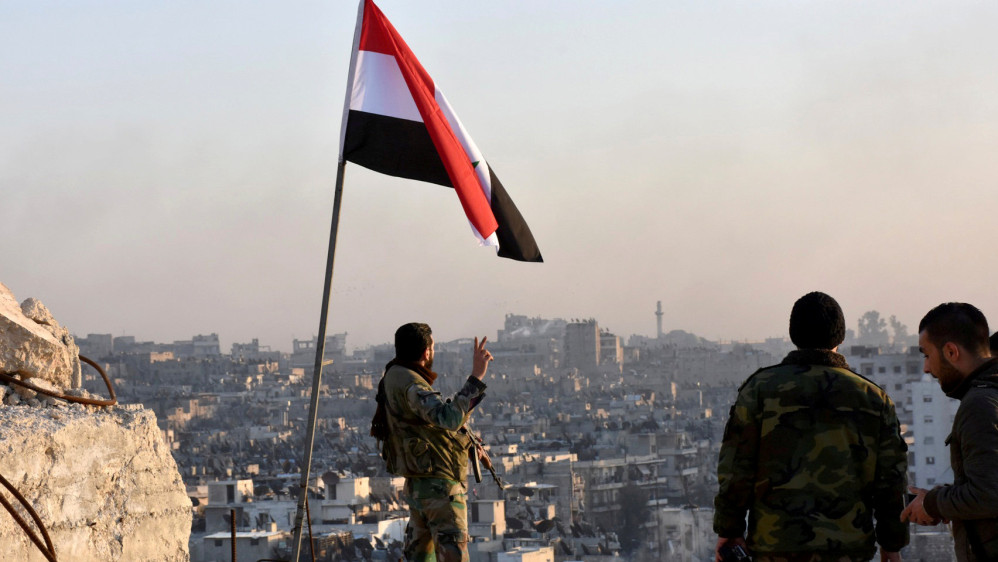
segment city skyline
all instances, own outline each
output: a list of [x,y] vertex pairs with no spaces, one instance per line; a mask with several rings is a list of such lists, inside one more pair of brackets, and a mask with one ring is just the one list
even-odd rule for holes
[[[512,264],[475,245],[454,193],[442,187],[388,178],[348,165],[328,333],[348,331],[352,347],[386,342],[401,322],[427,321],[445,341],[498,328],[506,312],[547,317],[593,317],[617,334],[654,334],[654,302],[663,301],[664,325],[712,339],[740,340],[784,336],[791,305],[802,293],[822,289],[840,300],[851,328],[867,309],[895,315],[913,331],[924,312],[941,301],[966,300],[998,319],[998,299],[988,282],[997,272],[983,237],[966,234],[995,214],[990,157],[998,141],[998,79],[987,72],[998,41],[992,32],[998,7],[968,3],[818,5],[630,2],[584,7],[569,2],[510,2],[482,7],[444,0],[416,6],[385,0],[378,3],[446,94],[529,223],[547,263]],[[140,2],[122,6],[83,1],[70,7],[33,2],[0,5],[0,48],[15,55],[0,60],[7,135],[0,137],[0,177],[6,218],[0,225],[4,263],[0,278],[20,300],[37,297],[74,333],[124,333],[161,342],[214,332],[231,342],[258,339],[278,350],[317,332],[340,121],[357,4],[308,2],[288,6]]]
[[[711,522],[718,485],[715,469],[728,415],[744,377],[764,365],[778,363],[790,346],[785,342],[767,342],[750,351],[740,346],[673,347],[647,344],[637,352],[620,348],[618,339],[600,337],[588,319],[575,325],[513,315],[504,326],[513,334],[484,378],[490,395],[475,411],[474,423],[503,482],[515,483],[499,489],[487,476],[480,482],[468,475],[468,490],[478,508],[469,508],[469,545],[481,554],[516,551],[521,539],[568,554],[587,551],[578,542],[602,527],[604,548],[605,560],[659,560],[666,551],[670,560],[706,560],[716,540]],[[101,357],[124,403],[140,402],[153,412],[195,507],[189,542],[192,560],[216,560],[228,546],[218,539],[228,536],[231,510],[243,510],[235,532],[269,532],[276,544],[291,534],[299,474],[297,455],[312,440],[304,438],[312,361],[311,353],[279,354],[249,346],[221,354],[214,336],[158,346],[101,337],[79,344],[89,357]],[[349,357],[336,340],[320,399],[315,405],[321,425],[311,462],[315,495],[309,497],[323,515],[314,519],[315,534],[350,532],[355,540],[385,545],[402,538],[406,505],[398,500],[404,479],[389,476],[370,430],[381,367],[392,354],[385,348]],[[958,402],[945,396],[938,382],[922,372],[923,358],[907,349],[880,350],[845,344],[844,359],[857,372],[889,394],[908,450],[908,482],[924,488],[954,480],[948,464],[945,439]],[[434,369],[440,376],[433,386],[446,395],[460,387],[471,359],[462,348],[438,340]],[[913,528],[907,553],[918,552],[933,560],[952,560],[953,542],[948,533]],[[564,344],[552,344],[547,338],[564,331]],[[682,512],[698,517],[681,529]],[[85,373],[90,384],[99,384],[94,373]],[[828,404],[819,399],[811,405],[819,410]],[[269,555],[270,543],[259,556]]]
[[[266,342],[255,336],[242,340],[235,340],[222,333],[191,333],[179,338],[168,340],[160,340],[145,337],[141,334],[99,331],[95,332],[72,334],[79,339],[85,339],[89,335],[109,335],[113,338],[130,337],[136,342],[151,342],[157,344],[167,344],[183,342],[190,342],[192,338],[216,335],[221,354],[227,355],[234,344],[246,345],[255,339],[260,346],[274,352],[291,353],[294,341],[315,341],[316,333],[309,336],[295,336],[286,342]],[[621,338],[622,345],[630,345],[629,339],[633,336],[654,340],[656,336],[655,328],[649,333],[622,333],[600,323],[598,318],[573,316],[559,317],[546,317],[508,313],[506,315],[546,321],[563,321],[568,323],[596,321],[601,332],[608,332]],[[765,344],[770,339],[782,340],[790,345],[789,334],[763,336],[742,339],[714,338],[691,332],[680,327],[663,327],[662,333],[668,342],[670,332],[680,332],[696,336],[717,344]],[[344,332],[327,331],[327,337],[332,338],[346,334],[345,343],[348,354],[373,347],[385,345],[393,345],[393,334],[388,334],[383,341],[354,343],[348,330]],[[434,329],[435,340],[439,344],[445,344],[461,340],[470,340],[474,337],[487,336],[490,346],[499,342],[498,332],[507,328],[502,325],[474,335],[458,335],[452,338],[443,336]],[[847,317],[847,340],[844,344],[873,345],[872,339],[863,339],[858,325],[860,318],[851,323]],[[894,342],[894,329],[888,321],[891,315],[878,313],[885,324],[883,328],[884,337],[890,340],[890,345],[884,345],[884,352],[900,352],[905,345]],[[906,331],[905,338],[912,346],[917,336],[910,327],[901,322]]]

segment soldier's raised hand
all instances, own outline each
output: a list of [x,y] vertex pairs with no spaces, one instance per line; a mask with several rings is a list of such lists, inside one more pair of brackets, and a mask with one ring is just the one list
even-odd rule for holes
[[493,360],[493,356],[485,347],[487,337],[482,337],[481,342],[476,336],[474,340],[473,359],[473,364],[471,376],[479,380],[483,379],[487,371],[488,363]]

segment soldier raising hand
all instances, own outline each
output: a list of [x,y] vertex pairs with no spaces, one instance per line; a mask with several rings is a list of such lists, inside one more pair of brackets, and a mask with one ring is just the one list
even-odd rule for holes
[[467,489],[468,455],[473,442],[467,432],[459,431],[467,421],[471,410],[483,397],[486,386],[482,381],[493,358],[485,346],[487,338],[475,338],[471,374],[459,392],[446,400],[432,387],[438,375],[433,371],[434,344],[430,327],[420,322],[402,325],[395,333],[396,357],[387,365],[378,390],[378,410],[372,423],[372,435],[377,438],[389,472],[405,477],[404,497],[409,506],[410,518],[406,529],[405,544],[406,560],[417,561],[466,562],[468,558]]

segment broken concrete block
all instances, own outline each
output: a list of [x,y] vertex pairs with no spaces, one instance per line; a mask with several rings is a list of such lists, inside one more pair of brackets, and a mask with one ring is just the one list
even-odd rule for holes
[[8,288],[0,282],[0,372],[19,373],[26,378],[37,378],[51,382],[57,390],[80,387],[80,363],[78,358],[79,350],[68,330],[58,324],[44,305],[35,299],[27,299],[23,306],[18,304],[14,296]]
[[[192,512],[191,502],[169,448],[164,442],[153,412],[139,406],[131,408],[0,408],[0,471],[21,493],[46,525],[59,560],[78,562],[187,562]],[[3,560],[44,561],[43,557],[12,518],[0,512],[0,541]]]
[[48,326],[59,326],[50,312],[45,305],[36,299],[32,298],[27,298],[20,306],[23,314],[37,323]]
[[73,369],[74,375],[71,385],[73,389],[81,386],[81,366],[78,358],[79,349],[68,329],[59,324],[44,304],[33,298],[29,298],[20,304],[23,314],[40,325],[66,346],[73,360]]
[[100,399],[100,396],[96,396],[91,393],[85,389],[81,388],[67,390],[65,393],[67,396],[71,396],[79,398],[92,399]]
[[[13,390],[23,399],[32,399],[36,398],[41,399],[48,395],[42,394],[40,397],[38,392],[12,383]],[[43,379],[36,377],[25,381],[43,390],[55,393],[61,393],[60,389],[55,388],[53,384]],[[15,375],[15,378],[24,379],[24,376]]]

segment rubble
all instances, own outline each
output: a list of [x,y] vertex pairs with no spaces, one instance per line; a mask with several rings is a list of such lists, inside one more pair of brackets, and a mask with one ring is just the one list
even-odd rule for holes
[[[0,473],[22,496],[39,517],[52,540],[57,559],[78,562],[134,561],[163,562],[188,562],[192,507],[176,464],[158,426],[154,412],[139,405],[100,407],[67,402],[16,384],[0,385]],[[29,298],[19,305],[8,288],[0,283],[0,371],[50,393],[81,397],[90,394],[82,389],[79,350],[68,330],[60,325],[41,301]],[[4,560],[42,561],[47,560],[12,516],[0,509],[0,537]],[[22,506],[18,508],[20,515],[30,521]]]
[[[76,404],[63,408],[34,408],[26,406],[0,406],[0,471],[21,493],[35,509],[47,528],[59,559],[77,562],[136,561],[186,562],[189,558],[188,544],[191,522],[191,504],[173,458],[162,440],[154,413],[138,405],[123,407],[91,408]],[[11,517],[0,511],[0,543],[4,544],[5,559],[32,561],[45,559]]]
[[0,369],[7,373],[18,373],[23,377],[47,381],[59,389],[79,388],[81,373],[78,348],[70,332],[60,325],[41,302],[30,298],[19,305],[12,292],[0,282]]
[[[53,384],[39,377],[34,377],[33,380],[28,381],[36,387],[42,390],[58,393],[60,391]],[[13,389],[22,399],[29,400],[38,397],[39,393],[34,390],[18,385],[13,385]],[[22,375],[14,375],[14,379],[25,380],[27,379]]]

